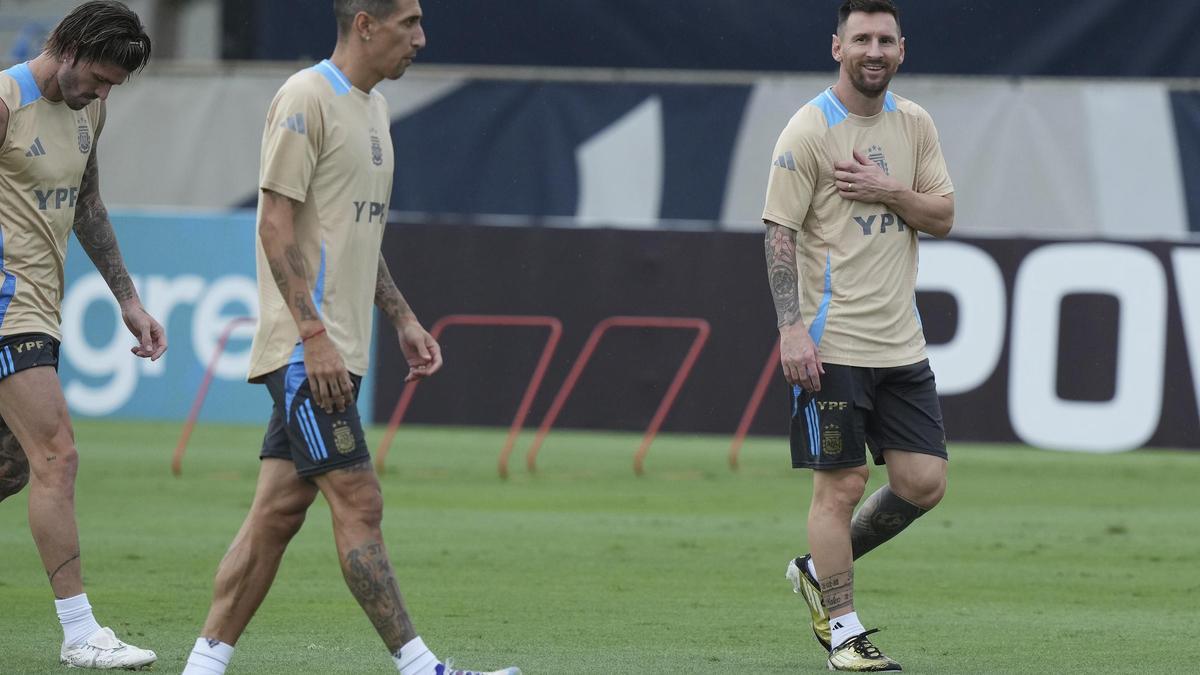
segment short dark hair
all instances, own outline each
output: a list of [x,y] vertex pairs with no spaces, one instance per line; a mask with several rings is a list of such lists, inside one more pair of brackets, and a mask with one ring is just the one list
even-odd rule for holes
[[838,11],[838,18],[837,33],[841,33],[851,13],[855,12],[876,13],[887,13],[892,15],[896,22],[898,30],[900,25],[899,9],[892,0],[844,0]]
[[138,16],[124,4],[116,0],[91,0],[78,6],[63,18],[50,34],[45,45],[45,51],[56,57],[72,56],[74,62],[101,62],[114,64],[130,72],[140,70],[148,63],[151,52],[151,42]]
[[343,35],[351,28],[354,17],[360,12],[365,12],[373,17],[380,18],[388,16],[397,9],[396,0],[334,0],[334,10],[337,22],[339,36]]

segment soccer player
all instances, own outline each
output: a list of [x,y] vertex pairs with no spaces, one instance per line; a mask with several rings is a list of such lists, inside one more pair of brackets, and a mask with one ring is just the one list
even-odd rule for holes
[[[262,144],[257,259],[261,313],[252,350],[250,381],[264,383],[275,403],[262,448],[259,479],[251,510],[216,572],[214,598],[206,621],[187,663],[186,675],[224,674],[237,641],[269,589],[287,544],[300,528],[319,491],[330,505],[343,577],[404,675],[462,674],[434,656],[413,628],[381,535],[382,499],[355,404],[362,375],[367,372],[373,300],[395,327],[410,369],[408,381],[429,377],[441,367],[440,347],[423,328],[394,283],[380,249],[392,186],[394,157],[385,98],[372,88],[383,79],[399,79],[426,43],[419,0],[334,0],[339,37],[332,57],[291,77],[277,93],[267,117]],[[519,669],[509,668],[496,673],[519,675]]]
[[123,321],[137,341],[133,354],[156,361],[168,347],[163,327],[145,311],[124,264],[99,189],[97,142],[105,122],[105,101],[113,88],[147,63],[152,45],[137,15],[115,0],[97,0],[79,5],[55,27],[38,57],[0,73],[0,292],[0,500],[29,486],[28,515],[31,532],[46,570],[64,632],[60,661],[68,666],[99,669],[144,667],[157,660],[154,652],[128,645],[97,623],[82,584],[81,553],[73,500],[78,459],[68,409],[57,374],[64,261],[68,235],[71,229],[118,301]]
[[[813,494],[808,516],[809,553],[788,563],[787,576],[808,603],[816,638],[829,653],[827,666],[838,671],[900,671],[900,666],[873,646],[853,606],[853,561],[888,540],[939,502],[945,490],[947,457],[941,411],[915,301],[918,232],[945,238],[953,225],[953,190],[933,122],[924,108],[887,90],[905,54],[896,7],[891,0],[845,0],[840,7],[831,53],[840,66],[838,81],[798,110],[778,139],[764,209],[766,262],[780,332],[782,369],[792,387],[791,453],[794,467],[813,469]],[[889,482],[869,497],[855,513],[868,480],[867,448],[876,464],[885,464]]]

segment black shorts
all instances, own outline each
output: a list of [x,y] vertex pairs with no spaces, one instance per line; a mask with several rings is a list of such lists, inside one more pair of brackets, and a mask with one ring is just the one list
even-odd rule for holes
[[262,379],[275,402],[263,443],[259,459],[274,458],[292,461],[298,474],[303,478],[370,461],[370,456],[357,406],[362,377],[351,374],[356,399],[345,411],[328,414],[314,403],[305,368],[303,363],[294,363],[270,373]]
[[943,421],[933,373],[927,360],[915,364],[889,368],[872,368],[824,364],[825,373],[821,378],[821,390],[814,395],[797,386],[792,387],[790,440],[793,468],[834,469],[866,465],[866,448],[870,449],[875,465],[884,464],[883,450],[898,450],[947,457]]
[[25,333],[13,335],[0,336],[0,380],[18,372],[40,366],[49,366],[57,369],[59,361],[59,340],[45,333]]

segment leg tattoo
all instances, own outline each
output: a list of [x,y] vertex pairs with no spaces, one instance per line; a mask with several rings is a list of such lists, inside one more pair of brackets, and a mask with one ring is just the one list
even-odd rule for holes
[[52,584],[56,575],[69,564],[80,559],[80,553],[76,552],[61,564],[52,572],[48,573],[48,579]]
[[26,456],[21,446],[9,428],[0,419],[0,501],[21,491],[28,482],[30,467]]
[[895,494],[888,485],[884,485],[865,501],[853,518],[851,528],[852,554],[856,560],[898,534],[926,511]]
[[839,610],[853,607],[853,569],[819,579],[822,596],[822,601],[826,609],[832,614]]
[[390,651],[395,652],[416,636],[396,581],[393,569],[382,543],[376,541],[349,551],[343,564],[343,572],[350,589]]

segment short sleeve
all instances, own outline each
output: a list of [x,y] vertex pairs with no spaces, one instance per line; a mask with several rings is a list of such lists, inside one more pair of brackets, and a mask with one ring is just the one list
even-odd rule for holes
[[941,148],[937,130],[930,116],[922,109],[917,118],[920,129],[921,142],[918,151],[918,161],[914,189],[918,193],[943,196],[953,193],[954,189]]
[[268,113],[262,144],[260,170],[260,189],[269,190],[299,202],[305,201],[321,149],[323,133],[323,116],[321,102],[316,93],[309,91],[293,82],[288,82],[277,94]]
[[806,133],[795,118],[782,132],[776,144],[767,186],[766,199],[762,219],[797,230],[801,230],[812,202],[814,191],[819,175],[816,159],[816,143],[811,133]]

